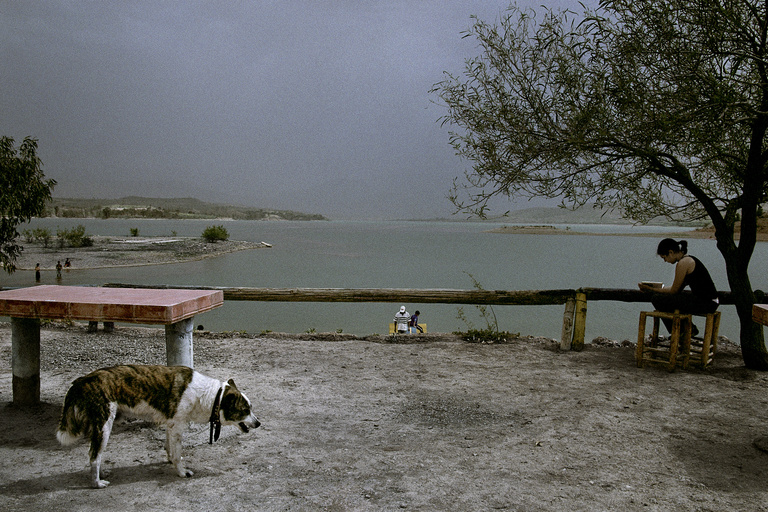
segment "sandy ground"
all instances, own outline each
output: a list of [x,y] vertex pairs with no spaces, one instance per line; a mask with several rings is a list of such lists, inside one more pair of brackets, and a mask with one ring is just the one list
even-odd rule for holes
[[53,438],[64,395],[73,378],[99,367],[122,363],[164,363],[164,330],[118,326],[114,333],[86,333],[86,325],[45,325],[42,332],[42,405],[28,409],[11,407],[10,328],[0,324],[0,510],[29,511],[51,510],[318,511],[486,511],[679,511],[768,510],[768,455],[754,446],[754,439],[768,432],[766,417],[768,375],[744,369],[737,347],[722,344],[711,369],[668,372],[661,368],[636,368],[632,347],[588,345],[583,352],[560,352],[552,340],[525,338],[495,345],[465,343],[449,335],[407,338],[412,343],[387,343],[388,338],[362,339],[329,335],[307,340],[308,335],[256,337],[195,332],[195,369],[223,379],[232,377],[254,404],[263,426],[247,434],[226,427],[219,442],[209,446],[207,425],[192,425],[185,436],[185,455],[194,477],[178,478],[164,459],[164,430],[139,421],[116,428],[106,454],[108,489],[89,489],[86,444],[63,450]]

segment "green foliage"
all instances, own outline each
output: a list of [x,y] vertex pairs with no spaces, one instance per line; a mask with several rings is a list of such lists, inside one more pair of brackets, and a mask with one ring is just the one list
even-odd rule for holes
[[71,230],[65,229],[57,229],[57,237],[59,241],[59,247],[62,248],[66,246],[75,248],[82,247],[88,247],[93,246],[93,240],[90,236],[86,235],[86,230],[83,225],[79,225]]
[[48,247],[52,238],[52,234],[49,228],[35,228],[31,230],[24,230],[23,233],[25,240],[29,243],[42,243],[45,248],[49,248]]
[[17,149],[13,138],[2,136],[0,140],[0,261],[5,272],[12,273],[16,268],[15,263],[23,248],[17,243],[20,234],[17,230],[18,225],[28,221],[34,216],[41,215],[45,210],[46,203],[51,199],[51,194],[56,182],[50,179],[46,180],[42,168],[42,162],[37,156],[37,140],[26,137]]
[[228,240],[229,236],[228,232],[222,225],[217,226],[210,226],[205,229],[202,234],[202,238],[207,242],[212,243],[219,241],[224,241]]
[[488,344],[505,343],[515,338],[519,337],[519,333],[511,333],[507,331],[500,331],[492,329],[469,329],[466,331],[458,331],[453,333],[463,338],[463,340],[474,343],[484,343]]
[[[560,197],[566,205],[578,207],[589,203],[621,210],[626,216],[644,222],[659,216],[680,220],[696,220],[708,216],[729,224],[748,194],[766,197],[765,162],[750,170],[750,141],[764,145],[766,130],[762,105],[768,89],[765,76],[759,72],[768,56],[768,47],[756,38],[768,21],[768,7],[751,0],[737,0],[724,7],[716,0],[607,0],[596,10],[577,15],[572,12],[530,11],[511,6],[497,24],[477,20],[468,35],[478,40],[481,55],[467,62],[462,76],[449,75],[432,89],[449,109],[442,122],[458,127],[449,138],[456,152],[474,165],[464,181],[456,181],[451,198],[460,210],[483,215],[494,196]],[[757,190],[744,190],[752,177]]]
[[[519,334],[514,334],[507,331],[500,331],[497,318],[492,306],[488,305],[479,304],[474,306],[479,313],[481,318],[486,324],[486,328],[476,328],[466,315],[463,307],[459,307],[457,311],[457,318],[467,325],[467,331],[457,331],[453,333],[460,336],[467,341],[477,343],[503,343],[519,336]],[[478,290],[485,290],[479,282],[471,273],[464,272],[469,276],[473,283],[474,288]]]
[[[492,306],[483,304],[473,305],[479,313],[481,318],[485,323],[487,327],[483,330],[498,332],[498,321]],[[467,317],[462,306],[457,309],[457,318],[466,324],[469,329],[475,329],[475,327],[471,321]],[[464,273],[472,280],[474,289],[481,291],[484,289],[478,280],[471,274],[465,271]]]
[[448,109],[442,123],[451,125],[450,142],[458,155],[471,162],[471,170],[455,182],[450,198],[459,211],[484,216],[495,197],[558,197],[564,206],[576,208],[590,203],[621,211],[624,216],[644,223],[658,217],[679,221],[709,219],[712,223],[742,327],[740,341],[746,367],[768,371],[768,355],[761,327],[751,321],[751,306],[756,300],[747,270],[756,245],[758,208],[768,200],[768,89],[767,3],[755,0],[603,0],[594,11],[582,6],[584,13],[524,10],[512,4],[496,24],[477,20],[466,36],[477,38],[479,56],[468,60],[461,75],[447,74],[432,90]]
[[131,236],[134,237],[138,237],[139,235],[139,229],[137,228],[130,228],[129,231]]

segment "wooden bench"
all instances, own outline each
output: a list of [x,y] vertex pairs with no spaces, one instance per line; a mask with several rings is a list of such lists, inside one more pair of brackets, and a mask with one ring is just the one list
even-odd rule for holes
[[223,305],[223,292],[215,290],[173,289],[131,289],[45,285],[0,292],[0,316],[11,316],[12,342],[13,404],[18,405],[30,405],[39,403],[40,393],[40,318],[103,322],[107,325],[116,322],[165,325],[166,343],[166,359],[169,366],[180,365],[193,367],[193,350],[192,337],[194,316]]
[[760,324],[764,326],[768,326],[768,304],[753,304],[752,315],[753,321]]
[[[423,331],[419,333],[418,329],[409,326],[409,332],[405,334],[418,334],[427,333],[427,325],[423,323],[418,323],[419,327],[421,327]],[[392,321],[389,325],[389,329],[388,331],[389,335],[393,335],[397,334],[395,330],[395,326]]]

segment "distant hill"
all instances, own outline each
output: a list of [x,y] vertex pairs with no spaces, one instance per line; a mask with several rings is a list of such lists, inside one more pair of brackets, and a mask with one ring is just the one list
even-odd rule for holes
[[327,219],[322,215],[283,210],[279,210],[211,203],[192,198],[151,198],[131,196],[115,199],[53,198],[47,206],[45,216],[52,216],[70,218],[157,218],[180,219],[205,219],[228,218],[239,220],[295,220],[306,221]]

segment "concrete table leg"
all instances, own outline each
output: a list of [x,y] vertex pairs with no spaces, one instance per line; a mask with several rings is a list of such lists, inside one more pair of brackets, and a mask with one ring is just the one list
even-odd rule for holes
[[193,369],[193,317],[170,325],[166,325],[166,344],[167,366],[187,366]]
[[11,318],[12,330],[12,382],[13,404],[23,406],[39,404],[40,399],[40,319],[18,318]]

